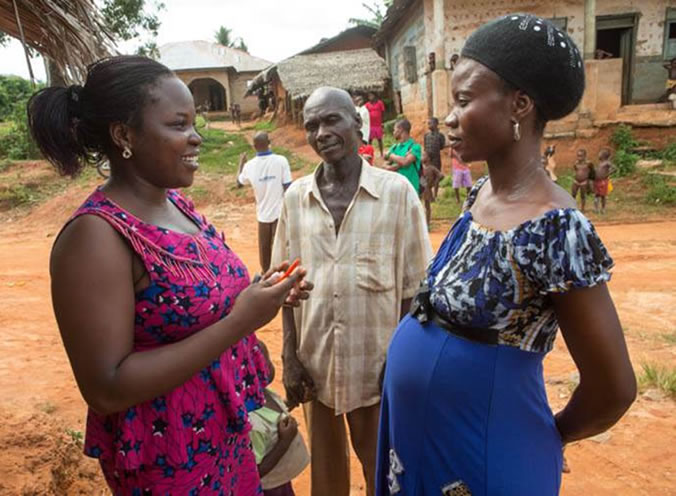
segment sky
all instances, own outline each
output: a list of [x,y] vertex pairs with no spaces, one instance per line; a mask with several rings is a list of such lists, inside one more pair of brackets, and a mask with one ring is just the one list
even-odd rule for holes
[[[232,36],[244,38],[252,55],[274,62],[281,60],[318,43],[321,38],[330,38],[348,27],[348,20],[352,17],[371,17],[362,4],[363,0],[162,0],[166,7],[160,14],[161,25],[157,40],[158,45],[176,41],[199,40],[213,41],[215,31],[222,25],[232,29]],[[7,48],[0,48],[0,74],[14,74],[28,78],[28,70],[20,42],[13,40]],[[45,78],[44,64],[41,58],[31,60],[36,78],[41,80]],[[138,39],[118,46],[121,53],[131,53],[140,43]],[[373,0],[367,0],[367,4],[373,4]]]

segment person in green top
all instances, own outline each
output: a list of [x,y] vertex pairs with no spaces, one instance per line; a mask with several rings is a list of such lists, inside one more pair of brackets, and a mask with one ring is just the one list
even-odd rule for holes
[[420,177],[422,150],[421,145],[415,142],[410,135],[411,129],[411,123],[406,119],[401,119],[395,123],[393,135],[397,142],[390,147],[384,158],[387,162],[385,169],[391,171],[400,173],[408,179],[413,186],[416,192],[420,195]]
[[[249,412],[249,420],[251,425],[250,438],[260,477],[263,491],[262,496],[295,496],[291,481],[301,473],[310,462],[309,454],[298,428],[296,420],[291,416],[284,400],[267,387],[264,391],[265,399],[265,405],[261,408]],[[259,345],[267,363],[268,379],[271,384],[274,379],[275,375],[275,368],[270,358],[269,352],[264,342],[259,340]]]

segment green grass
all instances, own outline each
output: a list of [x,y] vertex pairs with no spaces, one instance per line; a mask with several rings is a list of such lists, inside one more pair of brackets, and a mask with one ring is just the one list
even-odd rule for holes
[[286,157],[289,162],[290,167],[292,171],[305,170],[309,173],[314,164],[306,160],[295,154],[291,151],[283,147],[277,147],[273,146],[271,150],[275,153]]
[[20,168],[22,163],[19,162],[9,174],[4,174],[0,182],[0,211],[7,210],[18,207],[37,204],[44,200],[62,192],[68,187],[69,180],[60,180],[60,178],[49,175],[42,176],[27,180],[22,181]]
[[262,131],[271,132],[275,130],[276,129],[276,125],[274,122],[270,121],[260,121],[262,122],[257,122],[252,128],[257,131]]
[[277,128],[276,124],[272,121],[259,121],[252,125],[248,125],[242,128],[241,127],[241,131],[259,131],[272,132]]
[[664,176],[665,175],[642,173],[642,181],[647,189],[646,201],[651,204],[666,205],[672,206],[676,204],[676,186],[674,186],[676,178]]
[[65,432],[69,437],[73,443],[77,445],[78,447],[82,447],[83,445],[84,436],[82,431],[66,428]]
[[246,152],[250,158],[253,154],[253,149],[242,135],[238,134],[226,134],[224,131],[216,129],[202,129],[201,132],[203,139],[200,156],[200,167],[202,171],[207,172],[225,174],[233,174],[237,173],[240,154]]
[[672,332],[670,333],[666,333],[662,335],[662,338],[669,343],[672,344],[676,345],[676,332]]
[[642,369],[643,369],[638,379],[639,386],[644,390],[650,388],[657,389],[672,397],[676,397],[676,368],[652,363],[642,363]]

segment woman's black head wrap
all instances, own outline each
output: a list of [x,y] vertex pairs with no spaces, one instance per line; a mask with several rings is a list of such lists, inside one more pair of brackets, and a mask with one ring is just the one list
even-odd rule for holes
[[482,26],[470,35],[462,49],[461,56],[475,60],[493,71],[511,85],[523,91],[533,99],[543,117],[547,120],[560,119],[573,111],[581,100],[585,86],[584,62],[578,49],[568,34],[560,30],[548,21],[529,14],[512,14],[494,20]]

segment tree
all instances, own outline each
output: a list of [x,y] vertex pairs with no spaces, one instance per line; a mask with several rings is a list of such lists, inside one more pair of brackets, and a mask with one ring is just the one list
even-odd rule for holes
[[361,18],[350,18],[348,22],[352,25],[357,26],[365,26],[379,29],[383,22],[388,9],[392,4],[394,0],[375,0],[370,4],[363,2],[362,6],[371,14],[371,18],[367,19]]
[[216,31],[214,35],[217,43],[227,47],[232,47],[234,40],[231,39],[232,30],[223,26],[219,26],[221,27]]
[[0,121],[4,121],[10,118],[18,107],[24,111],[25,103],[34,91],[29,81],[18,76],[6,75],[0,75]]
[[159,58],[159,51],[155,41],[161,23],[158,17],[158,13],[165,8],[164,4],[155,1],[149,10],[145,0],[104,0],[101,13],[111,32],[122,40],[127,41],[134,38],[138,38],[142,35],[152,38],[137,48],[137,53],[154,58]]
[[235,44],[234,48],[236,48],[247,53],[248,53],[248,47],[245,43],[242,38],[238,38],[238,42]]
[[221,26],[214,34],[215,39],[217,43],[230,48],[235,48],[243,51],[248,53],[248,48],[245,42],[241,37],[235,38],[232,35],[232,29]]

